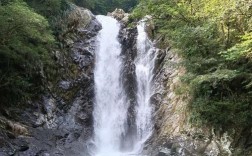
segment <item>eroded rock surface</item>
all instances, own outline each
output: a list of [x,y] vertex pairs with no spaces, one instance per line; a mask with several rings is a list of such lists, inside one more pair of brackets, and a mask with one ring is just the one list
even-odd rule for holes
[[93,123],[92,113],[93,109],[94,89],[94,77],[93,72],[95,57],[95,38],[101,27],[100,23],[96,20],[94,15],[88,10],[72,5],[72,8],[68,15],[58,24],[63,30],[58,39],[61,44],[61,49],[54,51],[56,62],[60,67],[58,84],[54,84],[48,85],[48,92],[37,100],[29,103],[29,107],[22,110],[19,108],[11,108],[4,113],[5,118],[0,118],[1,125],[7,126],[4,131],[0,131],[0,156],[7,156],[11,155],[26,156],[75,156],[86,155],[86,142],[92,137],[93,129],[92,127]]
[[112,12],[107,14],[108,16],[112,16],[113,17],[119,21],[123,24],[126,24],[128,22],[129,18],[129,14],[124,12],[125,11],[121,9],[117,9]]
[[[134,146],[132,145],[134,145],[132,141],[136,140],[134,139],[136,132],[136,125],[135,116],[136,114],[135,107],[137,103],[137,99],[136,95],[137,89],[136,74],[134,61],[136,57],[137,53],[136,40],[137,42],[137,30],[136,28],[132,28],[132,29],[124,27],[123,23],[120,31],[119,38],[119,39],[122,46],[121,56],[123,61],[123,68],[121,72],[121,74],[122,82],[124,86],[125,94],[127,95],[127,99],[129,99],[128,118],[127,116],[128,122],[127,129],[126,133],[124,137],[125,142],[129,142],[126,144]],[[131,147],[126,147],[129,148],[133,148]]]
[[[56,85],[49,85],[47,94],[32,102],[28,100],[29,107],[22,110],[15,108],[11,108],[2,113],[0,120],[1,131],[0,132],[0,156],[78,156],[83,155],[88,156],[87,150],[88,142],[93,132],[93,118],[92,118],[94,94],[94,78],[93,71],[94,67],[95,43],[95,38],[101,26],[92,13],[85,9],[73,6],[72,10],[65,19],[62,20],[60,24],[64,32],[57,38],[60,42],[62,49],[54,52],[55,59],[61,68],[59,72],[60,78]],[[161,49],[156,51],[156,58],[154,72],[154,93],[150,99],[154,109],[153,115],[154,129],[153,134],[145,144],[143,154],[151,156],[198,156],[239,155],[244,149],[248,151],[245,155],[252,155],[251,151],[252,140],[251,129],[235,130],[224,131],[213,129],[208,125],[199,127],[192,125],[189,121],[188,105],[190,100],[190,95],[177,93],[182,84],[179,78],[187,71],[180,65],[181,59],[173,49],[164,44],[159,43],[162,39],[158,38],[153,32],[155,25],[148,15],[146,30],[150,38],[155,40],[157,47]],[[137,89],[135,67],[134,61],[137,55],[136,41],[137,33],[136,27],[130,28],[126,28],[129,15],[120,9],[108,14],[114,17],[122,23],[119,39],[122,45],[122,50],[121,57],[123,58],[124,66],[122,73],[122,79],[130,104],[128,116],[128,130],[124,137],[130,141],[135,132],[135,117],[136,93]]]
[[[157,40],[155,41],[157,46],[161,48],[161,50],[157,51],[157,57],[154,70],[155,74],[154,83],[155,94],[152,94],[151,101],[155,109],[153,113],[154,117],[153,119],[154,123],[154,130],[152,135],[146,143],[143,153],[144,154],[152,156],[203,156],[203,155],[210,156],[219,156],[226,155],[224,156],[237,155],[251,155],[251,147],[245,148],[248,142],[251,131],[247,129],[239,131],[232,129],[225,131],[221,129],[215,129],[208,125],[196,126],[189,121],[190,115],[190,111],[189,106],[191,98],[187,92],[180,93],[181,89],[186,90],[188,86],[184,86],[180,79],[186,72],[182,65],[182,60],[172,47],[167,47],[167,44],[159,43],[163,40],[154,35]],[[150,38],[151,34],[149,34]]]

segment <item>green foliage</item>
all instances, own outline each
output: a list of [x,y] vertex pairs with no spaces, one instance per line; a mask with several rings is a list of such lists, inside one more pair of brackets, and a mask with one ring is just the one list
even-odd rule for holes
[[91,0],[71,0],[71,1],[79,6],[90,9],[94,14],[107,14],[107,12],[111,12],[115,10],[116,8],[120,8],[125,10],[127,12],[131,10],[138,2],[138,0]]
[[241,37],[242,39],[242,41],[241,42],[234,45],[234,46],[227,50],[219,53],[227,60],[233,61],[244,58],[248,58],[251,59],[252,55],[252,33],[247,33]]
[[30,9],[26,3],[20,0],[14,0],[4,5],[0,6],[0,19],[1,23],[0,28],[0,87],[0,94],[1,104],[15,103],[21,100],[26,100],[34,96],[41,91],[42,87],[42,83],[43,72],[48,70],[51,66],[51,59],[49,50],[50,46],[54,43],[54,38],[49,28],[49,25],[46,19],[42,16],[36,13],[31,9]]
[[57,46],[59,37],[63,30],[63,20],[62,20],[71,8],[71,2],[92,10],[96,13],[101,13],[105,14],[109,11],[113,11],[116,7],[120,7],[124,9],[128,10],[136,4],[137,0],[105,0],[107,1],[99,0],[44,0],[40,1],[34,0],[0,0],[0,19],[1,23],[0,28],[0,97],[1,101],[0,106],[6,106],[12,104],[24,103],[28,100],[37,96],[44,91],[44,83],[55,80],[56,73],[56,66],[53,60],[52,50],[59,47]]
[[72,2],[78,5],[86,8],[93,9],[95,8],[95,4],[97,3],[97,0],[89,1],[91,0],[72,0]]
[[[252,6],[250,0],[192,0],[188,1],[182,0],[142,0],[133,12],[131,16],[132,20],[138,20],[147,14],[152,15],[154,21],[156,26],[155,34],[162,37],[164,40],[163,42],[173,46],[184,59],[183,65],[187,70],[187,74],[181,79],[189,88],[192,99],[190,104],[191,114],[191,119],[192,123],[210,124],[216,127],[241,126],[251,126],[252,103],[251,88],[252,90],[252,64],[251,60],[252,32]],[[188,92],[187,89],[179,88],[178,93]]]
[[49,19],[53,18],[61,14],[70,7],[67,0],[45,0],[41,1],[33,0],[25,0],[29,6],[33,8],[36,12],[44,16]]
[[245,73],[241,73],[237,71],[231,70],[216,70],[218,71],[209,74],[203,75],[197,77],[191,81],[191,88],[194,95],[194,99],[190,105],[192,112],[191,121],[197,123],[210,124],[217,127],[223,127],[227,128],[233,125],[244,126],[251,126],[250,122],[252,118],[252,113],[251,115],[252,107],[252,95],[246,85],[250,80],[252,78],[252,74]]
[[[251,112],[252,110],[251,105],[251,101],[248,100],[252,100],[251,96],[245,96],[243,97],[239,95],[240,96],[235,97],[235,95],[232,95],[232,96],[226,99],[219,100],[219,99],[202,98],[198,98],[192,103],[191,108],[192,112],[191,113],[191,120],[193,123],[202,124],[212,125],[212,126],[220,128],[229,128],[233,126],[233,125],[246,127],[247,126],[251,126],[251,122],[250,122],[252,118]],[[241,100],[237,100],[236,98],[242,98]]]

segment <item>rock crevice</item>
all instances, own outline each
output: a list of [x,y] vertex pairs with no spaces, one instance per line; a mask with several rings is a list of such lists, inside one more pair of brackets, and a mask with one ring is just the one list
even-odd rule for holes
[[[0,146],[0,155],[3,156],[15,155],[24,156],[55,156],[59,155],[74,156],[84,155],[87,150],[85,145],[92,135],[93,131],[93,119],[92,115],[94,95],[94,75],[93,73],[95,57],[96,39],[96,35],[101,28],[101,24],[96,19],[94,15],[88,10],[72,5],[70,10],[64,19],[60,19],[58,25],[62,28],[62,32],[58,37],[61,48],[54,52],[56,62],[59,67],[59,79],[56,84],[52,84],[48,86],[48,91],[39,99],[29,103],[30,107],[23,110],[16,108],[10,108],[8,111],[16,114],[15,121],[19,122],[6,122],[10,120],[3,120],[8,125],[10,125],[10,130],[4,131],[0,131],[0,138],[3,142]],[[1,124],[1,118],[0,121],[0,126],[6,124]]]

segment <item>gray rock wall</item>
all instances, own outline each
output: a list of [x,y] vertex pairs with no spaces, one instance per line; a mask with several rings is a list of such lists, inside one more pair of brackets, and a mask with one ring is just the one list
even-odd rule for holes
[[194,125],[189,121],[190,115],[190,111],[189,107],[191,95],[188,92],[180,93],[181,89],[188,90],[187,86],[181,82],[181,78],[186,72],[181,63],[182,59],[174,49],[168,46],[166,49],[167,44],[161,43],[163,41],[157,36],[153,36],[156,41],[156,45],[162,49],[158,51],[155,69],[155,76],[154,80],[155,86],[155,93],[150,100],[155,108],[154,114],[154,130],[152,136],[146,143],[143,153],[144,154],[152,156],[204,156],[202,155],[211,156],[249,155],[252,155],[251,150],[247,145],[249,139],[244,138],[250,138],[250,132],[231,129],[227,131],[223,131],[222,129],[215,129],[208,125],[202,125],[198,126]]
[[[23,110],[16,108],[11,108],[5,111],[11,115],[6,114],[5,117],[0,118],[0,122],[3,122],[5,127],[0,132],[0,156],[12,155],[25,156],[75,156],[85,155],[86,148],[88,141],[92,136],[93,130],[93,120],[92,116],[94,93],[94,77],[93,72],[95,57],[95,49],[96,47],[95,38],[101,26],[90,11],[73,5],[71,10],[64,19],[61,19],[59,25],[63,30],[58,39],[61,44],[61,49],[54,51],[55,57],[55,62],[59,67],[59,78],[56,84],[52,84],[48,83],[48,92],[38,99],[28,103],[30,107]],[[10,118],[13,117],[12,113],[15,113],[15,118]]]
[[[0,119],[0,156],[12,156],[78,156],[83,155],[88,156],[87,152],[87,148],[92,146],[88,141],[92,137],[93,129],[93,120],[92,116],[94,95],[94,77],[93,73],[96,47],[95,38],[101,26],[92,13],[85,9],[74,6],[72,6],[72,11],[59,23],[63,30],[58,39],[62,48],[54,52],[56,63],[60,66],[58,83],[48,85],[48,92],[33,102],[28,101],[29,107],[22,110],[15,108],[7,109]],[[180,65],[181,59],[176,53],[175,50],[160,42],[161,41],[153,32],[155,25],[151,20],[146,29],[151,38],[156,39],[156,45],[161,49],[157,51],[157,58],[155,64],[154,88],[155,92],[150,99],[155,109],[153,114],[154,130],[152,135],[145,145],[143,153],[150,156],[168,156],[172,155],[179,156],[183,155],[188,156],[199,156],[206,155],[210,156],[225,155],[238,155],[246,150],[245,155],[252,155],[248,147],[251,145],[251,129],[247,129],[239,131],[230,129],[227,133],[220,130],[213,129],[208,125],[197,127],[189,122],[189,112],[188,105],[190,101],[190,95],[186,94],[178,94],[178,88],[183,88],[180,78],[187,71]],[[137,31],[136,27],[130,28],[126,28],[128,15],[121,10],[109,14],[121,20],[122,26],[119,38],[122,45],[122,51],[121,55],[124,62],[124,66],[122,79],[130,104],[128,116],[128,133],[124,136],[126,142],[134,141],[135,125],[136,86],[136,80],[134,60],[137,54],[136,43]]]
[[136,134],[136,124],[135,117],[136,113],[135,111],[135,107],[137,103],[137,89],[136,74],[134,61],[136,57],[137,53],[136,40],[137,42],[137,29],[135,28],[131,28],[131,29],[124,27],[123,22],[122,25],[119,36],[119,39],[122,46],[121,56],[123,61],[123,68],[121,72],[122,77],[121,75],[122,80],[121,80],[124,86],[125,93],[127,96],[127,98],[129,101],[128,115],[127,119],[128,119],[126,127],[127,130],[123,140],[125,141],[124,145],[133,145],[130,147],[122,147],[128,149],[133,148],[135,138]]

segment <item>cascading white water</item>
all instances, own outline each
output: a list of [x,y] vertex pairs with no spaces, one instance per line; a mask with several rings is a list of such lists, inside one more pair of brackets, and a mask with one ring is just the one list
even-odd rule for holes
[[127,114],[128,106],[124,92],[122,83],[120,81],[120,76],[122,65],[122,61],[120,57],[121,50],[121,46],[118,40],[118,36],[120,27],[119,23],[114,19],[110,17],[98,15],[97,18],[100,23],[101,23],[103,28],[100,32],[97,40],[98,40],[99,47],[96,53],[96,65],[94,74],[95,78],[95,88],[96,90],[94,110],[93,114],[94,118],[94,142],[97,149],[94,154],[96,156],[121,156],[120,149],[122,135],[125,133],[125,124],[127,120]]
[[153,126],[152,120],[152,107],[150,103],[150,98],[152,94],[152,85],[153,73],[155,58],[155,53],[156,49],[154,48],[153,44],[149,39],[147,34],[145,30],[145,23],[142,19],[142,21],[140,21],[137,27],[138,31],[137,44],[137,51],[138,49],[137,57],[135,61],[136,68],[137,86],[138,89],[137,94],[137,102],[138,104],[136,108],[136,114],[137,136],[137,140],[138,142],[136,146],[141,149],[141,147],[146,140],[148,139],[151,134]]
[[91,152],[92,156],[115,156],[138,155],[140,149],[141,151],[141,146],[151,133],[152,129],[151,117],[152,109],[149,101],[151,94],[151,89],[152,71],[154,64],[154,53],[153,46],[144,30],[144,24],[142,21],[138,26],[138,36],[137,40],[138,54],[137,58],[135,62],[136,66],[136,72],[138,87],[137,97],[136,116],[137,134],[133,151],[129,151],[128,153],[122,152],[120,148],[123,141],[122,139],[126,132],[127,118],[128,109],[129,105],[127,97],[124,92],[123,85],[121,81],[122,61],[120,57],[121,50],[121,46],[118,40],[120,25],[116,20],[110,17],[98,15],[96,19],[101,23],[103,28],[98,35],[97,40],[99,45],[96,51],[96,64],[94,73],[95,79],[95,100],[93,116],[94,118],[94,142],[96,149]]

